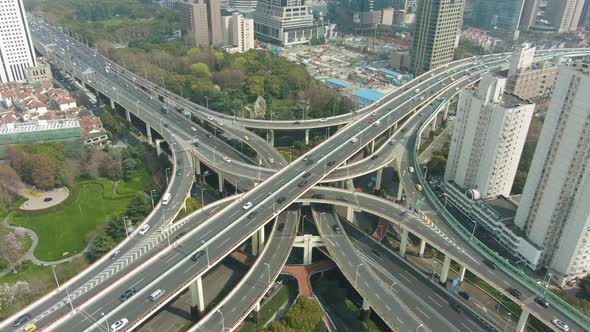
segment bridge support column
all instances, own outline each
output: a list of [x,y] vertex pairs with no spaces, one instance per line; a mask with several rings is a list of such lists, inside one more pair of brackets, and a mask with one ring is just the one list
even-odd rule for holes
[[349,206],[348,208],[347,206],[347,212],[346,219],[351,222],[354,222],[354,212],[353,208]]
[[437,117],[436,116],[434,117],[433,118],[431,122],[431,128],[433,132],[436,130],[437,121]]
[[113,109],[114,111],[115,107],[115,103],[113,99],[112,98],[108,99],[110,100],[110,105],[111,109]]
[[257,302],[253,310],[253,320],[255,323],[259,323],[260,317],[260,302]]
[[189,285],[190,296],[191,300],[191,304],[190,309],[192,319],[198,320],[203,312],[205,308],[204,297],[202,282],[202,278],[198,277],[195,282],[194,282]]
[[446,255],[445,256],[445,257],[442,269],[440,276],[440,281],[442,284],[446,283],[446,282],[448,278],[448,274],[450,266],[451,260],[450,256]]
[[130,113],[128,109],[125,109],[125,113],[127,122],[131,123],[131,118]]
[[375,190],[380,190],[381,188],[382,181],[383,175],[383,168],[381,168],[377,170],[376,179]]
[[303,265],[308,265],[312,264],[313,258],[313,245],[312,247],[311,242],[307,237],[304,244],[303,260]]
[[425,250],[426,246],[426,241],[424,239],[420,239],[419,256],[419,257],[423,257],[424,255]]
[[198,158],[194,158],[195,172],[197,175],[201,175],[201,164]]
[[447,119],[450,106],[450,103],[447,102],[445,105],[445,107],[442,114],[443,114],[443,118],[442,116],[443,121],[445,121]]
[[398,185],[398,190],[396,199],[397,201],[401,201],[403,196],[403,187],[400,182]]
[[162,140],[158,139],[155,140],[155,141],[157,156],[159,156],[162,152],[161,148],[161,144]]
[[265,239],[265,234],[264,227],[262,227],[262,228],[252,235],[252,254],[255,255],[259,255],[260,253],[264,247]]
[[305,132],[305,145],[309,145],[309,134],[310,130],[308,129],[306,129]]
[[361,307],[360,316],[360,320],[363,321],[368,321],[370,317],[370,304],[367,300],[363,298],[362,309]]
[[401,256],[405,256],[406,251],[407,247],[408,237],[409,233],[408,229],[402,227],[402,234],[401,239],[399,252]]
[[[274,130],[270,129],[272,130],[269,130],[270,138],[270,143],[273,147],[274,145],[275,139],[274,135],[275,136]],[[268,141],[268,136],[267,139]]]
[[218,191],[221,193],[223,193],[224,183],[224,179],[221,173],[218,173]]
[[152,137],[151,128],[146,122],[146,131],[148,142],[151,146],[152,142]]
[[371,141],[371,142],[369,146],[370,154],[373,154],[375,150],[375,140]]
[[461,266],[459,276],[460,281],[463,282],[464,278],[465,278],[466,268],[465,266]]
[[523,332],[526,326],[527,321],[530,313],[526,308],[522,308],[521,314],[519,318],[519,320],[516,327],[515,332]]

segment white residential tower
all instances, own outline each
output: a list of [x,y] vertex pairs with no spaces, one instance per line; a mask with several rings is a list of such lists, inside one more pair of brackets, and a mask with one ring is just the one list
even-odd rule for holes
[[23,0],[2,0],[0,3],[0,82],[21,81],[25,81],[27,69],[36,65],[33,44],[23,5]]

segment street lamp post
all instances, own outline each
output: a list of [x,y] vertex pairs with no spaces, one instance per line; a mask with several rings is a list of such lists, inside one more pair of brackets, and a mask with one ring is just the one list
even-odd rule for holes
[[74,309],[72,302],[72,300],[70,296],[68,287],[66,287],[66,290],[68,301],[70,305],[71,310],[73,311]]
[[508,312],[507,317],[508,317],[505,328],[504,327],[504,332],[507,331],[508,327],[511,322],[511,314],[512,313]]
[[294,146],[289,146],[289,165],[292,161],[292,148],[294,148]]
[[155,207],[154,201],[153,194],[155,191],[156,190],[150,190],[150,195],[152,207],[153,210]]
[[102,317],[104,318],[106,323],[107,329],[107,331],[110,331],[110,327],[108,322],[108,318],[105,316],[104,312],[101,312]]
[[205,241],[203,240],[201,240],[202,243],[205,248],[206,256],[207,260],[207,264],[208,266],[210,265],[210,261],[208,251],[208,246],[207,246]]
[[474,225],[471,236],[470,241],[473,239],[476,229],[477,224],[477,220],[473,220],[471,221],[475,224]]
[[165,172],[167,185],[169,185],[169,181],[168,172],[170,169],[171,168],[166,168]]
[[128,215],[123,217],[123,222],[125,233],[127,238],[129,238],[129,235],[127,227],[127,219],[129,219]]
[[56,273],[55,269],[55,265],[51,265],[53,273],[54,278],[57,285],[58,290],[60,287],[60,286]]
[[204,96],[204,97],[206,100],[206,108],[209,109],[208,100],[208,96]]
[[222,332],[225,332],[224,318],[223,314],[220,310],[221,308],[217,310],[220,314],[221,316]]
[[270,266],[269,264],[265,262],[264,264],[267,268],[268,274],[268,284],[271,284],[271,279]]

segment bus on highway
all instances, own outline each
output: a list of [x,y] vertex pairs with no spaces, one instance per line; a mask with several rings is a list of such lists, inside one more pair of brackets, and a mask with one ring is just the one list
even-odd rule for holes
[[171,198],[171,195],[168,191],[163,197],[162,201],[162,205],[167,205],[169,202]]

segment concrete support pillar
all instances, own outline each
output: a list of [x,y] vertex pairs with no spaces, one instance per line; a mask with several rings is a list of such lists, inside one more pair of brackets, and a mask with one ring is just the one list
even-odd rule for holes
[[434,117],[433,118],[431,122],[431,130],[434,132],[436,129],[437,122],[437,118],[436,116]]
[[515,332],[523,332],[526,326],[527,321],[530,313],[526,308],[522,308],[521,314],[519,318],[519,320],[516,327]]
[[255,323],[259,323],[260,317],[260,302],[257,302],[255,306],[254,305],[253,314],[253,319]]
[[445,256],[445,257],[442,269],[440,276],[440,281],[442,284],[446,283],[450,266],[451,260],[450,256],[446,255]]
[[444,109],[442,115],[443,113],[443,121],[447,119],[450,106],[450,103],[447,102],[445,105]]
[[370,304],[367,300],[363,298],[362,309],[361,307],[360,316],[361,321],[368,321],[370,317]]
[[258,231],[254,234],[252,236],[252,254],[255,255],[259,255],[263,248],[264,248],[265,238],[265,234],[264,227]]
[[400,182],[398,185],[398,190],[396,199],[397,201],[401,201],[403,194],[403,187]]
[[198,175],[201,175],[201,164],[199,159],[198,158],[194,158],[195,169],[195,173]]
[[202,278],[198,277],[195,282],[194,282],[189,285],[189,289],[190,293],[191,303],[190,307],[191,315],[195,320],[199,318],[204,311],[205,308],[204,297],[202,282]]
[[161,144],[162,140],[158,139],[156,139],[155,142],[157,154],[158,157],[162,152],[161,147]]
[[375,189],[378,190],[382,189],[381,188],[383,173],[383,168],[381,168],[377,170],[376,179]]
[[309,145],[309,134],[310,130],[308,129],[306,129],[305,132],[305,145]]
[[218,191],[221,193],[223,193],[224,184],[224,180],[222,174],[220,173],[218,173]]
[[273,147],[275,143],[275,137],[274,130],[270,129],[272,130],[269,130],[270,134],[270,143]]
[[344,181],[344,186],[343,188],[354,192],[355,190],[354,183],[352,179],[349,179]]
[[146,125],[146,132],[149,145],[150,144],[152,144],[152,137],[151,128],[147,123]]
[[127,122],[131,123],[131,118],[130,113],[128,109],[125,109],[125,113]]
[[312,255],[313,251],[313,247],[311,246],[311,242],[308,237],[305,240],[303,256],[303,263],[304,265],[308,265],[312,264],[313,259]]
[[426,241],[424,239],[420,239],[419,256],[419,257],[423,257],[424,255],[425,250],[426,246]]
[[464,278],[465,278],[466,268],[465,266],[461,266],[459,276],[460,281],[463,282]]
[[113,99],[112,98],[108,99],[110,100],[110,105],[111,109],[113,109],[114,111],[115,107],[115,103]]
[[346,219],[351,222],[354,222],[354,211],[352,207],[350,206],[348,207],[347,208],[347,212]]
[[409,232],[408,231],[406,228],[402,228],[402,232],[400,246],[399,252],[401,256],[405,256],[407,245]]
[[373,154],[375,150],[375,140],[374,140],[370,142],[369,148],[370,154]]

